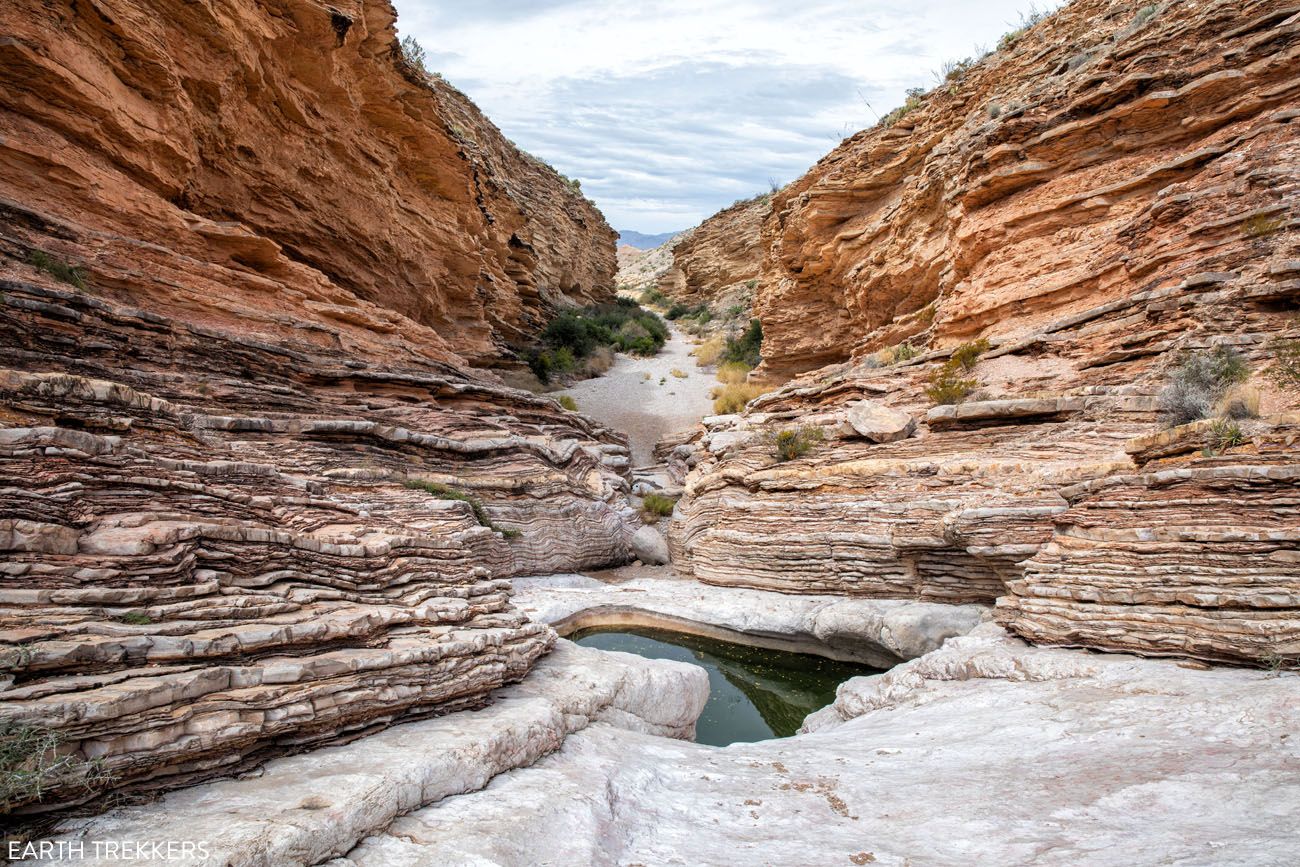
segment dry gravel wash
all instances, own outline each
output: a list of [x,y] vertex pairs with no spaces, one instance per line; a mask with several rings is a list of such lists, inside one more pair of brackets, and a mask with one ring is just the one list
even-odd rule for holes
[[[79,829],[94,838],[162,839],[206,835],[222,841],[213,865],[311,864],[345,851],[332,867],[422,864],[867,864],[1197,865],[1278,867],[1294,863],[1294,829],[1300,816],[1300,753],[1289,724],[1300,697],[1300,677],[1239,670],[1195,670],[1171,661],[1031,647],[987,625],[887,674],[848,681],[832,708],[809,717],[809,735],[717,749],[654,736],[686,728],[703,701],[689,667],[561,644],[523,684],[503,690],[491,709],[396,727],[369,739],[268,764],[264,777],[211,784],[170,795],[156,805],[119,810]],[[499,769],[532,765],[502,774],[473,795]]]
[[[643,467],[652,463],[654,445],[666,435],[689,429],[713,411],[709,392],[716,383],[712,373],[699,368],[690,354],[693,346],[675,327],[669,324],[670,338],[654,358],[640,358],[619,354],[613,367],[602,376],[580,382],[559,393],[572,396],[577,402],[580,412],[628,438],[634,466]],[[674,377],[673,369],[685,373],[685,378]]]

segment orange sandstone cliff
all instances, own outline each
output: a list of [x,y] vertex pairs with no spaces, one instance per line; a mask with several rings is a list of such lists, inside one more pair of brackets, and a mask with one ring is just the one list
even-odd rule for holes
[[627,562],[636,546],[624,438],[468,366],[492,363],[558,305],[604,298],[613,292],[614,236],[597,210],[551,169],[515,149],[459,92],[408,67],[396,51],[393,8],[384,0],[238,0],[221,4],[153,0],[8,2],[0,48],[0,675],[5,730],[57,737],[69,770],[42,791],[15,793],[5,809],[38,811],[98,797],[104,788],[157,788],[246,767],[265,756],[358,735],[394,721],[480,705],[491,688],[523,676],[554,636],[510,607],[508,576]]
[[[670,461],[687,485],[670,538],[678,568],[708,583],[943,601],[996,601],[1001,622],[1035,642],[1249,663],[1300,657],[1300,405],[1296,390],[1275,384],[1279,344],[1300,334],[1300,9],[1274,0],[1172,3],[1139,10],[1118,0],[1077,0],[879,125],[852,137],[776,196],[763,231],[762,275],[756,308],[764,329],[763,373],[796,379],[735,415],[710,420],[693,442],[674,448]],[[1258,403],[1241,418],[1208,419],[1168,429],[1163,395],[1188,354],[1230,350],[1241,356]],[[772,437],[816,428],[824,438],[783,462]]]

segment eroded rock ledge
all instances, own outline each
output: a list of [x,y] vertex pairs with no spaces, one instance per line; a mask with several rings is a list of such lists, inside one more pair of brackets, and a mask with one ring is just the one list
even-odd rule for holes
[[[707,673],[693,665],[585,649],[562,640],[521,684],[499,691],[488,709],[397,726],[353,743],[271,761],[254,777],[210,783],[169,794],[155,804],[115,810],[97,818],[66,823],[59,829],[57,840],[206,840],[211,855],[204,863],[244,867],[279,867],[315,864],[343,853],[407,812],[486,786],[497,774],[531,763],[559,747],[569,734],[595,724],[646,734],[658,739],[690,737],[708,694]],[[78,859],[73,864],[92,865],[95,859]]]
[[547,623],[565,635],[586,627],[636,625],[669,629],[780,650],[809,653],[886,668],[934,650],[952,636],[967,634],[989,615],[984,606],[787,594],[731,587],[722,588],[664,575],[670,570],[633,570],[644,576],[611,582],[580,575],[557,575],[514,579],[514,596],[517,607],[533,621]]
[[[669,537],[676,565],[703,583],[805,593],[997,604],[1000,621],[1035,642],[1257,665],[1300,659],[1299,395],[1271,383],[1277,340],[1300,338],[1300,232],[1296,232],[1300,178],[1278,167],[1300,161],[1294,105],[1300,90],[1300,9],[1270,0],[1165,4],[1137,20],[1132,5],[1114,0],[1077,0],[932,93],[893,123],[856,134],[775,198],[764,232],[765,257],[756,311],[762,319],[764,370],[778,378],[804,372],[739,415],[708,419],[692,441],[674,446],[668,464],[686,488]],[[1209,423],[1165,434],[1159,396],[1185,354],[1218,347],[1238,352],[1260,392],[1261,418],[1243,420],[1233,443],[1212,444]],[[803,426],[820,429],[827,438],[801,458],[782,463],[770,444],[773,434]],[[864,433],[852,425],[865,400],[911,422]],[[926,391],[957,350],[964,352],[960,394]]]
[[108,794],[129,797],[244,769],[270,756],[359,737],[394,722],[483,705],[492,689],[521,678],[554,637],[509,606],[509,576],[625,563],[639,522],[628,502],[628,446],[622,437],[469,366],[500,361],[503,346],[558,305],[602,299],[612,294],[613,235],[597,211],[554,171],[514,149],[465,98],[399,59],[389,3],[256,0],[221,5],[111,0],[93,5],[10,3],[0,53],[0,545],[0,721],[62,739],[61,754],[97,765],[111,783],[86,787],[75,774],[22,794],[10,805],[25,813],[67,808]]

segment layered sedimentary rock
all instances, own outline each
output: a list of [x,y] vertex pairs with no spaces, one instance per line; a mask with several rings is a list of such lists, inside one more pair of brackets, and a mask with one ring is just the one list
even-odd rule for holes
[[771,209],[772,195],[766,194],[738,202],[707,219],[686,236],[675,240],[672,249],[672,264],[659,280],[658,289],[671,298],[691,304],[714,302],[726,292],[744,287],[752,293],[756,287],[762,256],[760,243],[762,226]]
[[[101,232],[94,257],[150,258],[150,250],[126,243],[130,238],[233,267],[246,285],[262,278],[295,284],[320,319],[365,318],[363,301],[431,328],[464,357],[491,360],[504,341],[531,330],[554,302],[607,297],[615,269],[613,233],[594,206],[559,175],[509,144],[462,94],[404,62],[395,45],[393,8],[382,0],[357,0],[331,5],[304,0],[246,0],[223,10],[171,0],[112,0],[91,10],[68,1],[49,6],[21,1],[10,4],[5,45],[0,47],[3,199],[43,215],[56,215]],[[226,303],[245,293],[231,290]]]
[[0,632],[5,645],[0,693],[5,729],[58,738],[71,763],[34,788],[7,794],[9,808],[40,811],[119,790],[164,787],[246,767],[268,755],[357,736],[393,721],[482,705],[490,689],[523,676],[554,636],[510,608],[508,576],[625,562],[638,523],[628,503],[627,442],[579,415],[472,370],[553,305],[602,297],[612,290],[613,236],[597,212],[554,172],[516,151],[459,95],[399,60],[389,4],[265,0],[222,5],[115,0],[98,4],[17,4],[0,48]]
[[657,247],[647,250],[641,250],[628,246],[620,246],[619,251],[619,269],[616,277],[619,288],[637,295],[657,286],[660,279],[672,265],[672,250],[674,245],[692,233],[693,229],[679,234],[672,239]]
[[[1294,390],[1273,385],[1277,340],[1300,336],[1300,259],[1297,100],[1300,95],[1300,9],[1278,2],[1170,4],[1137,16],[1127,3],[1079,0],[1012,41],[1012,45],[953,78],[892,124],[856,135],[776,197],[765,231],[767,251],[757,310],[764,323],[764,368],[778,377],[835,361],[752,403],[745,414],[714,419],[669,462],[687,484],[670,540],[680,568],[705,582],[801,592],[998,603],[1001,620],[1032,641],[1252,663],[1300,656],[1296,559],[1300,554]],[[1214,438],[1210,421],[1165,434],[1159,396],[1186,351],[1238,351],[1262,394],[1262,418],[1240,420],[1238,435]],[[909,414],[917,424],[911,436],[880,443],[856,430],[850,418],[863,399]],[[803,426],[823,433],[805,455],[781,462],[772,437]]]
[[[1252,220],[1295,217],[1286,209],[1294,147],[1296,23],[1294,6],[1278,0],[1161,5],[1157,10],[1114,0],[1077,0],[933,91],[894,123],[857,133],[775,197],[764,233],[763,291],[756,306],[765,330],[764,358],[772,372],[797,372],[845,360],[923,333],[944,346],[985,333],[1031,335],[1048,321],[1147,290],[1168,287],[1195,273],[1232,271],[1278,243],[1252,235]],[[1155,325],[1168,332],[1179,315],[1176,308]]]
[[704,687],[692,666],[561,645],[524,683],[507,689],[493,708],[460,721],[422,721],[330,751],[274,761],[263,778],[218,782],[63,829],[62,841],[210,839],[215,859],[237,866],[329,863],[332,867],[460,862],[519,863],[1038,864],[1102,867],[1136,863],[1286,864],[1293,856],[1295,819],[1300,818],[1295,751],[1285,736],[1300,696],[1300,678],[1255,672],[1186,669],[1176,662],[1028,647],[991,625],[881,676],[854,679],[841,686],[835,704],[808,720],[809,735],[715,748],[655,736],[681,730],[681,717],[701,707]]

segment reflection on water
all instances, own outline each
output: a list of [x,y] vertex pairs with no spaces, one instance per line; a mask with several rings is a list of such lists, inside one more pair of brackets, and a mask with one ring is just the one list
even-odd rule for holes
[[597,628],[578,632],[569,637],[582,646],[692,663],[707,669],[710,681],[710,698],[697,724],[697,742],[716,746],[790,736],[796,732],[808,714],[833,702],[837,685],[852,677],[878,673],[880,669],[804,654],[775,651],[664,630],[644,628]]

